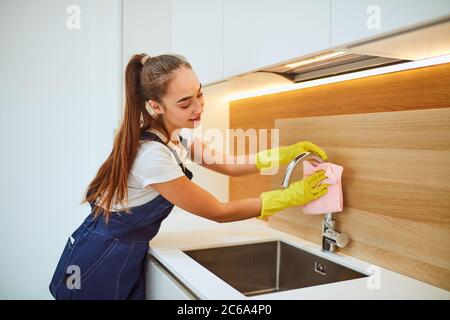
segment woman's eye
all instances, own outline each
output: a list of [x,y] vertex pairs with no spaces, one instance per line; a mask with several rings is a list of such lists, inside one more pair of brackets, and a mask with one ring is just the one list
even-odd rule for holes
[[[185,105],[182,105],[179,107],[183,108],[187,108],[191,105],[189,104]],[[198,98],[202,97],[203,96],[203,92],[202,92],[198,94],[197,97]]]

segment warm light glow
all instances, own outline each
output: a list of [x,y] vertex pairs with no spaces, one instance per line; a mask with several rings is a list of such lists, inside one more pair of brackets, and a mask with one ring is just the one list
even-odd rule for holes
[[440,64],[449,63],[450,61],[450,55],[446,55],[442,56],[425,59],[402,63],[390,66],[381,67],[367,70],[324,78],[308,81],[283,85],[267,89],[248,92],[243,92],[228,96],[228,100],[237,100],[252,97],[276,93],[312,87],[354,79],[363,78],[371,76],[395,72],[423,67]]
[[346,52],[334,52],[332,53],[323,55],[312,58],[285,65],[285,67],[291,68],[295,68],[299,66],[309,64],[320,61],[324,60],[338,56],[346,54]]

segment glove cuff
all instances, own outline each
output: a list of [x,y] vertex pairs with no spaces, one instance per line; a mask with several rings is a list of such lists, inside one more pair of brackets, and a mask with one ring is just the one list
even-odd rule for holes
[[284,189],[280,190],[275,190],[261,193],[260,197],[262,202],[261,205],[261,213],[259,217],[260,219],[264,217],[269,216],[290,206],[290,196],[289,189]]

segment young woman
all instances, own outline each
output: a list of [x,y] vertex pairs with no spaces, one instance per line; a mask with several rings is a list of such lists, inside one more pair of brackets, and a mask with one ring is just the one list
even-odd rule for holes
[[[192,174],[183,164],[187,156],[193,159],[204,159],[205,154],[221,155],[216,151],[204,152],[208,147],[202,143],[192,143],[190,149],[178,133],[181,128],[195,128],[198,124],[204,109],[204,101],[200,83],[190,65],[181,55],[162,55],[153,57],[141,54],[133,56],[126,67],[125,75],[126,92],[125,113],[111,153],[87,188],[84,202],[89,202],[92,210],[81,226],[72,233],[67,242],[50,284],[51,294],[57,299],[145,299],[144,274],[145,260],[149,241],[157,234],[162,220],[166,218],[175,205],[196,215],[219,222],[226,222],[270,215],[287,207],[305,204],[324,195],[329,185],[320,183],[326,177],[323,170],[291,184],[287,189],[264,192],[260,197],[221,203],[214,196],[191,181]],[[261,152],[256,155],[256,163],[234,164],[202,161],[201,165],[213,171],[232,176],[240,176],[255,173],[262,169],[289,162],[300,153],[310,151],[326,159],[325,151],[309,142],[300,142],[293,145]]]

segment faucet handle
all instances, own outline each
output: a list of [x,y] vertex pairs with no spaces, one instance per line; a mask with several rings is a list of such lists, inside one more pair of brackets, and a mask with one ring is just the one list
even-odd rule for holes
[[335,240],[336,241],[336,245],[341,248],[345,247],[348,244],[350,240],[348,236],[346,234],[342,233],[338,233]]
[[326,230],[323,236],[327,239],[333,241],[331,242],[341,248],[345,247],[348,243],[349,243],[350,239],[346,234],[337,232],[333,229],[330,229],[330,228]]

